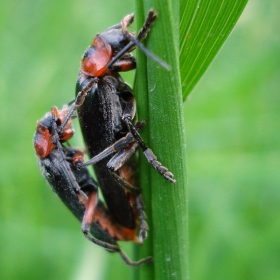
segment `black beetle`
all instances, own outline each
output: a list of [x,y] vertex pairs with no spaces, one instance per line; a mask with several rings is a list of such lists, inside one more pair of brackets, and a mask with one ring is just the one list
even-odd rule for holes
[[[83,136],[88,150],[91,157],[94,157],[113,144],[129,132],[133,137],[130,143],[117,153],[114,157],[110,156],[105,160],[101,155],[99,163],[95,159],[89,162],[97,162],[94,167],[95,171],[107,205],[115,220],[121,225],[128,228],[134,229],[136,225],[135,216],[135,208],[143,208],[140,190],[134,186],[136,182],[134,176],[137,165],[131,156],[139,146],[143,151],[149,163],[170,182],[175,183],[172,173],[158,161],[155,155],[146,145],[137,131],[137,127],[132,124],[136,109],[134,96],[132,90],[123,80],[118,72],[131,70],[136,68],[136,60],[130,53],[137,45],[148,55],[166,68],[166,64],[152,54],[140,43],[147,35],[157,16],[154,10],[151,10],[144,24],[137,37],[126,29],[134,21],[134,14],[127,15],[120,23],[109,28],[95,37],[91,46],[86,50],[81,63],[81,67],[76,89],[77,95],[75,102],[70,111],[69,117],[75,109],[78,109],[79,120]],[[140,243],[147,235],[147,225],[144,220],[144,212],[139,210],[140,228]],[[67,118],[58,132],[65,126]],[[85,88],[92,88],[88,91],[81,91]]]
[[153,261],[151,257],[146,258],[135,262],[131,261],[120,248],[116,242],[118,240],[133,241],[137,241],[136,233],[138,229],[131,229],[125,228],[117,224],[103,204],[98,198],[98,190],[96,182],[93,180],[86,168],[79,170],[75,166],[82,163],[84,158],[83,152],[77,149],[62,146],[62,142],[71,138],[74,132],[70,118],[59,137],[57,133],[57,128],[63,121],[68,113],[68,108],[66,105],[61,111],[53,107],[51,113],[47,113],[37,124],[36,132],[34,138],[34,145],[38,159],[38,163],[42,174],[49,184],[52,189],[67,207],[78,219],[82,224],[82,230],[84,234],[89,240],[111,252],[119,252],[126,264],[136,266]]

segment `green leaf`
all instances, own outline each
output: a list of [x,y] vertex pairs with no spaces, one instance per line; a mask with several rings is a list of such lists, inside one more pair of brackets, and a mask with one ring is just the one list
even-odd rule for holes
[[158,17],[148,37],[145,41],[147,48],[169,64],[173,70],[169,71],[162,68],[158,63],[147,57],[140,51],[137,52],[137,76],[136,80],[138,112],[138,119],[147,119],[147,124],[141,133],[148,145],[157,156],[160,162],[174,173],[177,183],[173,185],[167,181],[148,165],[140,151],[140,177],[150,229],[148,238],[140,251],[141,258],[152,254],[155,263],[143,266],[136,272],[138,279],[187,279],[187,207],[186,184],[186,149],[182,108],[183,108],[179,67],[179,30],[175,28],[179,25],[179,6],[167,0],[154,0],[143,3],[136,1],[136,7],[137,31],[141,28],[150,8],[155,7],[158,13]]
[[248,0],[226,0],[222,1],[218,0],[210,0],[208,1],[197,0],[193,1],[180,1],[180,65],[183,96],[184,101],[208,67],[220,49],[232,30],[243,10]]
[[147,118],[148,122],[142,133],[143,137],[159,158],[175,175],[178,184],[172,186],[163,180],[155,171],[150,169],[145,159],[140,157],[141,186],[147,207],[148,221],[150,225],[150,235],[139,256],[143,257],[150,255],[154,255],[154,263],[140,268],[136,274],[138,279],[186,279],[188,275],[187,252],[187,221],[186,188],[185,138],[182,111],[182,80],[184,97],[189,93],[215,56],[236,22],[247,1],[228,2],[210,1],[204,3],[185,1],[180,2],[181,13],[179,13],[179,2],[152,0],[147,0],[143,3],[136,0],[136,15],[138,27],[138,31],[141,27],[150,8],[155,7],[158,12],[158,19],[147,40],[147,48],[166,61],[172,68],[171,72],[166,71],[153,61],[138,50],[137,55],[138,63],[136,83],[139,119]]

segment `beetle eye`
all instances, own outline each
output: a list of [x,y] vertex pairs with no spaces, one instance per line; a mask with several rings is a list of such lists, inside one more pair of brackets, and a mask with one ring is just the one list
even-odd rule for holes
[[56,120],[55,121],[58,126],[61,125],[62,122],[60,118],[56,118]]

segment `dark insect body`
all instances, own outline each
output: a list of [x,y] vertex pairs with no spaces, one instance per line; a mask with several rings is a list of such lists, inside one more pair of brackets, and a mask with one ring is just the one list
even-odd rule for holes
[[[144,48],[140,41],[146,37],[154,21],[157,17],[154,10],[151,10],[137,37],[126,29],[134,21],[134,14],[128,15],[118,24],[111,27],[95,37],[91,46],[86,50],[81,63],[81,67],[77,83],[77,98],[71,110],[77,109],[82,133],[88,150],[91,157],[97,157],[105,149],[112,146],[116,142],[129,133],[132,139],[127,145],[116,151],[115,156],[99,157],[99,161],[93,160],[89,163],[95,163],[94,167],[96,175],[110,213],[119,224],[127,228],[135,229],[139,219],[140,227],[139,242],[141,243],[147,236],[148,227],[145,221],[145,215],[142,210],[143,206],[140,191],[136,186],[135,173],[137,166],[132,156],[137,148],[141,148],[149,163],[166,179],[175,184],[173,174],[159,162],[154,154],[146,145],[139,134],[137,128],[132,122],[135,116],[136,106],[132,89],[123,80],[118,72],[131,70],[136,68],[136,59],[129,53],[138,45],[145,53],[165,66],[165,64]],[[80,93],[85,87],[92,88],[85,94]]]
[[54,106],[51,113],[47,113],[41,120],[37,122],[37,127],[34,139],[34,145],[38,159],[38,163],[42,174],[49,184],[52,189],[67,207],[78,219],[82,224],[82,230],[84,234],[89,240],[111,252],[119,252],[124,261],[129,265],[136,266],[152,261],[151,257],[135,262],[131,261],[119,247],[116,240],[133,241],[137,241],[136,233],[138,229],[128,229],[117,224],[103,204],[98,198],[98,190],[96,182],[93,180],[86,168],[80,169],[76,168],[77,164],[83,163],[84,155],[82,151],[72,148],[63,146],[62,142],[71,138],[74,132],[69,118],[59,138],[57,128],[65,119],[68,113],[68,107],[64,107],[61,111]]

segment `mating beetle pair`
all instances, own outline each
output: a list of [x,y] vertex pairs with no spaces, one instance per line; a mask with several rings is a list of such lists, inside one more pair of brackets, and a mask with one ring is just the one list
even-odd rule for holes
[[57,128],[63,121],[68,112],[68,107],[64,107],[61,111],[54,106],[51,112],[46,114],[38,123],[34,139],[35,148],[38,158],[38,162],[41,172],[53,190],[68,208],[82,223],[82,230],[84,234],[89,240],[111,252],[119,252],[126,263],[133,266],[137,266],[152,261],[151,257],[146,258],[136,262],[131,261],[119,247],[116,242],[117,240],[130,241],[137,241],[136,233],[137,229],[131,229],[125,228],[117,224],[103,204],[98,198],[98,189],[97,184],[91,177],[86,168],[78,170],[75,166],[83,161],[84,156],[83,152],[77,149],[62,146],[60,142],[68,140],[72,137],[74,131],[70,119],[64,129],[61,137],[56,140],[57,132]]
[[[137,131],[143,127],[144,122],[133,125],[132,121],[135,115],[135,102],[132,90],[122,79],[118,72],[131,70],[136,68],[136,62],[130,53],[137,45],[147,54],[164,65],[160,60],[146,50],[140,43],[147,35],[156,17],[155,11],[151,10],[144,24],[137,37],[128,31],[127,27],[132,23],[134,18],[133,14],[125,17],[120,24],[114,25],[95,37],[93,43],[86,51],[82,60],[80,72],[77,83],[77,96],[71,108],[58,111],[54,108],[51,114],[47,114],[38,125],[34,140],[41,170],[46,179],[65,204],[82,222],[82,229],[86,237],[95,243],[102,246],[108,250],[119,252],[127,264],[136,265],[151,261],[151,257],[137,262],[130,261],[116,244],[116,240],[138,240],[135,236],[138,226],[140,230],[139,239],[140,244],[147,236],[147,227],[140,190],[135,185],[134,173],[137,166],[132,156],[138,147],[142,149],[149,163],[170,182],[175,183],[172,173],[160,163],[152,152],[146,145]],[[74,149],[62,147],[61,142],[69,139],[73,134],[71,120],[76,109],[78,110],[79,119],[84,139],[89,153],[92,158],[88,163],[83,163],[80,152]],[[84,167],[93,163],[96,175],[110,214],[106,214],[107,210],[98,199],[98,193],[96,183],[92,180]],[[46,142],[48,142],[47,147],[41,148]],[[43,137],[47,137],[48,141]]]

